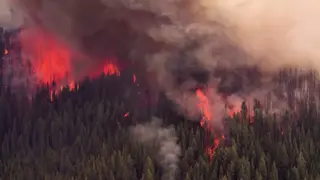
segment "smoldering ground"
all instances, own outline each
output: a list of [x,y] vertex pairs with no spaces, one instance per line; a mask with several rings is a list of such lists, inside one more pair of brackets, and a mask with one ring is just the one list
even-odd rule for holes
[[[212,103],[212,112],[216,112],[215,117],[221,117],[222,110],[226,101],[233,101],[234,98],[224,99],[221,94],[232,94],[235,99],[250,96],[254,98],[261,98],[275,88],[273,77],[279,69],[287,67],[310,68],[320,69],[318,61],[320,41],[319,28],[315,20],[320,16],[320,2],[309,0],[302,2],[298,0],[220,0],[216,1],[206,0],[195,1],[187,0],[121,0],[117,1],[107,0],[58,0],[54,1],[44,0],[13,0],[12,4],[20,13],[24,17],[26,26],[39,27],[54,34],[69,45],[76,52],[80,52],[87,57],[83,62],[88,68],[98,65],[97,61],[111,55],[116,55],[119,60],[134,60],[141,64],[140,73],[151,71],[156,75],[152,79],[152,90],[162,91],[192,117],[198,113],[197,103],[198,99],[192,90],[200,86],[206,86],[211,92],[207,94]],[[286,103],[277,103],[285,107]],[[280,100],[275,96],[275,101]],[[219,125],[219,120],[215,121]]]

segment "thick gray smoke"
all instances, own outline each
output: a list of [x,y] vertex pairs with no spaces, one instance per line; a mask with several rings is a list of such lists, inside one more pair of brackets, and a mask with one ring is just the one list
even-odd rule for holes
[[136,141],[143,144],[151,151],[162,167],[164,171],[162,178],[164,180],[174,180],[178,170],[178,164],[181,151],[180,147],[177,143],[177,138],[175,134],[175,129],[172,127],[161,127],[161,120],[157,118],[153,118],[153,119],[150,123],[136,125],[135,127],[132,127],[131,131],[135,140]]
[[[319,55],[320,37],[318,33],[320,29],[315,20],[320,16],[320,3],[313,0],[307,0],[303,2],[298,0],[204,0],[197,1],[187,0],[89,0],[14,0],[13,6],[20,9],[26,25],[40,27],[52,32],[76,51],[82,53],[91,60],[83,62],[88,67],[99,65],[96,61],[110,55],[115,55],[121,60],[127,59],[138,61],[142,72],[150,71],[154,73],[152,88],[163,92],[191,117],[195,117],[199,112],[198,104],[200,100],[192,90],[205,85],[210,92],[205,93],[209,99],[209,110],[213,112],[214,124],[221,125],[221,120],[225,112],[224,108],[226,103],[238,103],[239,99],[250,97],[261,99],[275,88],[273,77],[279,69],[289,67],[314,68],[320,71]],[[280,105],[277,109],[286,108],[286,104],[275,95],[271,93],[273,104]],[[233,95],[226,98],[222,94]]]

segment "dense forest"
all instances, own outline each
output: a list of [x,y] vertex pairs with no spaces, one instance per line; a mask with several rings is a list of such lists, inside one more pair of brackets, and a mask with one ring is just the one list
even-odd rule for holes
[[[312,100],[303,103],[296,113],[283,112],[280,117],[272,114],[265,114],[260,111],[259,101],[255,104],[254,113],[249,118],[247,107],[244,101],[241,112],[225,119],[226,129],[222,140],[211,158],[207,151],[206,147],[215,141],[214,134],[201,127],[198,122],[190,121],[175,112],[164,98],[157,104],[151,104],[147,96],[139,95],[137,87],[130,83],[130,75],[126,76],[124,71],[120,77],[102,75],[98,78],[85,80],[79,83],[76,89],[65,88],[58,95],[51,97],[48,85],[40,86],[32,99],[26,95],[17,93],[1,84],[0,101],[0,179],[5,180],[154,180],[259,180],[320,180],[320,127],[318,109]],[[162,126],[164,135],[177,135],[177,139],[169,139],[178,144],[179,148],[175,150],[178,160],[168,155],[171,159],[161,159],[157,151],[161,151],[158,146],[145,146],[132,138],[132,127],[152,121],[152,116],[157,116],[163,120],[157,124],[149,124],[151,129],[155,126]]]

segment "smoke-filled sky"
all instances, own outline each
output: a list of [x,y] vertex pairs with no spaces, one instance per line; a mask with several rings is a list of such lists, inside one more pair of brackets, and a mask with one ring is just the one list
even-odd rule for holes
[[[320,70],[320,64],[317,60],[319,55],[320,39],[320,25],[316,22],[320,15],[320,2],[313,0],[231,0],[201,0],[197,2],[186,0],[168,0],[162,1],[148,0],[124,0],[115,2],[110,0],[95,0],[91,1],[83,0],[56,1],[42,0],[16,0],[16,4],[28,11],[24,14],[33,15],[32,21],[37,22],[63,36],[72,37],[72,41],[78,46],[85,46],[80,42],[73,41],[84,41],[90,44],[84,37],[92,36],[108,26],[108,20],[113,25],[111,20],[124,20],[134,31],[141,32],[159,42],[164,41],[171,44],[181,44],[186,43],[184,39],[191,36],[201,36],[201,34],[218,34],[212,24],[217,22],[224,27],[223,32],[227,32],[233,41],[236,41],[237,45],[246,50],[256,57],[251,59],[250,63],[260,64],[267,68],[294,64],[314,67]],[[9,9],[9,3],[4,0],[0,0],[0,23],[9,25],[11,21],[14,25],[20,24],[21,18],[14,18]],[[71,43],[71,37],[67,40]],[[96,43],[104,43],[96,40]]]
[[242,47],[245,47],[250,53],[260,57],[268,57],[269,61],[262,63],[274,67],[292,64],[301,66],[314,67],[319,71],[320,69],[319,52],[318,50],[320,46],[320,26],[317,22],[320,16],[320,2],[315,0],[308,0],[304,1],[296,0],[251,0],[240,2],[233,2],[228,0],[226,1],[221,1],[220,6],[224,17],[229,20],[230,26],[236,26],[235,30]]
[[[190,90],[198,86],[199,80],[196,75],[202,74],[200,78],[203,83],[210,87],[212,99],[212,112],[216,112],[215,118],[220,116],[224,102],[219,96],[220,90],[216,88],[217,84],[229,87],[223,90],[237,89],[237,94],[244,96],[262,96],[261,92],[267,92],[272,84],[271,78],[273,73],[285,67],[313,68],[320,71],[319,59],[320,55],[320,25],[316,22],[320,15],[320,1],[312,0],[203,0],[196,1],[188,0],[69,0],[15,0],[11,2],[22,18],[15,19],[26,19],[24,25],[40,27],[53,33],[76,51],[80,52],[93,60],[87,62],[89,66],[96,59],[102,59],[107,56],[116,55],[120,60],[127,59],[139,61],[146,67],[141,71],[152,71],[155,75],[154,79],[156,88],[164,92],[167,96],[187,111],[190,116],[194,114],[197,98]],[[248,73],[247,69],[255,69],[256,74]],[[5,15],[1,15],[0,19],[6,19]],[[12,24],[18,24],[15,20],[11,20]],[[1,6],[3,10],[5,6]]]
[[[188,28],[199,33],[210,33],[200,31],[213,31],[209,24],[213,22],[218,22],[225,26],[233,40],[240,44],[242,48],[247,50],[253,55],[257,56],[254,63],[261,64],[267,67],[276,67],[282,65],[295,64],[315,67],[320,70],[320,65],[317,60],[319,58],[320,36],[319,32],[320,26],[317,22],[320,16],[320,2],[315,0],[220,0],[200,0],[195,3],[188,0],[167,0],[163,1],[149,0],[124,0],[115,2],[110,0],[95,0],[91,1],[83,0],[56,1],[52,2],[48,0],[16,0],[16,2],[29,10],[34,14],[33,19],[43,23],[47,27],[65,36],[71,34],[78,37],[73,39],[79,40],[80,36],[88,36],[102,29],[110,19],[126,19],[134,29],[145,30],[153,39],[166,38],[165,41],[182,41],[178,38],[184,38],[184,34],[191,35],[191,32],[180,34],[179,25],[183,28]],[[20,18],[14,18],[9,9],[9,3],[4,0],[0,0],[0,22],[6,24],[20,24]],[[167,24],[166,20],[171,21],[168,25],[160,27],[161,24]],[[175,30],[169,25],[173,25]],[[268,56],[268,61],[264,59]]]

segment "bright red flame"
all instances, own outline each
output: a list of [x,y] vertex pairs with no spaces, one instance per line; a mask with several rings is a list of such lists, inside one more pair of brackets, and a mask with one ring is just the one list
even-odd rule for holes
[[203,115],[202,121],[209,121],[213,118],[212,117],[209,106],[209,101],[206,95],[205,95],[199,88],[196,92],[197,97],[199,98],[200,102],[198,105]]
[[[212,121],[214,117],[211,110],[211,104],[210,101],[205,92],[199,89],[196,90],[196,95],[199,101],[198,108],[199,108],[202,115],[202,118],[200,122],[200,125],[206,129],[206,131],[210,131],[209,132],[214,134],[215,139],[213,140],[212,144],[207,147],[206,150],[207,153],[210,158],[211,161],[217,149],[218,148],[220,144],[220,140],[226,138],[222,135],[223,136],[218,136],[217,133],[213,132],[213,130],[210,126],[211,123],[208,121]],[[233,102],[226,107],[226,111],[229,116],[233,116],[239,112],[241,112],[241,107],[242,103],[241,99],[240,99]],[[249,108],[248,116],[250,119],[250,123],[253,118],[250,118],[251,111]]]
[[129,112],[126,112],[124,115],[124,117],[128,117],[129,116]]
[[62,80],[66,79],[67,75],[70,74],[71,69],[70,65],[71,57],[70,49],[61,42],[59,41],[51,34],[39,29],[25,29],[21,34],[20,39],[22,44],[23,52],[27,55],[25,60],[30,60],[33,70],[38,79],[42,83],[52,83],[50,82],[55,81],[59,84]]
[[75,86],[75,82],[72,80],[69,84],[69,86],[70,90],[74,90],[76,87]]
[[[210,110],[210,106],[209,99],[203,91],[197,88],[196,93],[197,98],[198,96],[199,102],[198,106],[203,116],[200,122],[200,125],[205,128],[206,128],[206,130],[211,132],[212,133],[213,133],[209,122],[210,121],[212,120],[212,115]],[[220,139],[219,137],[215,137],[213,144],[206,148],[206,151],[210,159],[211,161],[214,155],[214,154],[220,143]],[[206,125],[208,126],[205,126]]]
[[120,76],[120,72],[119,68],[113,63],[109,62],[105,64],[104,67],[104,71],[105,75],[113,75]]
[[[32,70],[40,83],[51,84],[54,80],[58,86],[56,90],[52,89],[51,92],[51,100],[53,95],[59,93],[63,86],[68,85],[71,91],[78,88],[75,85],[75,80],[73,76],[72,61],[71,63],[74,54],[72,50],[67,45],[60,41],[52,34],[44,30],[36,28],[27,28],[22,31],[19,36],[24,54],[27,55],[22,59],[26,62],[30,62]],[[92,72],[89,77],[94,77],[99,75],[103,71],[107,75],[113,75],[120,76],[120,70],[116,64],[114,59],[107,59],[104,64],[103,69],[98,70],[97,72]]]

